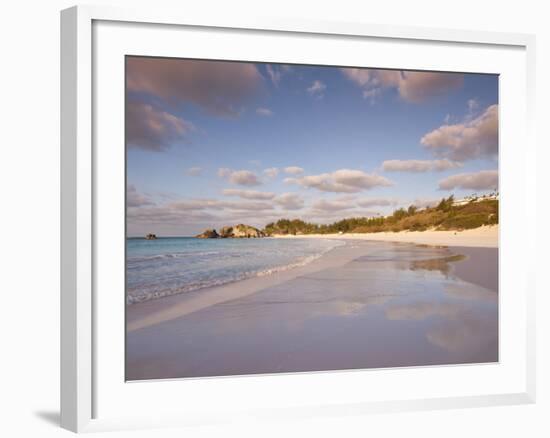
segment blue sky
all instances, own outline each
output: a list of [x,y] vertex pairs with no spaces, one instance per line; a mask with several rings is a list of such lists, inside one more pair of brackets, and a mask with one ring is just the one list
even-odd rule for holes
[[325,223],[346,217],[384,215],[401,206],[415,205],[424,206],[452,193],[458,198],[474,193],[487,193],[498,187],[498,77],[493,75],[466,74],[208,61],[132,57],[127,59],[127,173],[128,233],[132,236],[152,232],[162,235],[193,235],[204,229],[243,222],[259,227],[284,216]]

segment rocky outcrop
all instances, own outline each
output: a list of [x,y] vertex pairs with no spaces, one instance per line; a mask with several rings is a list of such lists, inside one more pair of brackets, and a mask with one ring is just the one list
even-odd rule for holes
[[156,234],[150,233],[145,236],[146,241],[147,240],[156,240],[157,238]]
[[256,238],[265,237],[265,234],[260,230],[254,227],[247,225],[243,224],[239,224],[234,226],[225,226],[220,229],[219,234],[213,229],[209,229],[198,235],[197,238]]
[[242,224],[237,224],[239,225],[234,226],[232,230],[232,237],[239,238],[259,238],[265,236],[263,232],[258,229],[254,227]]
[[219,236],[222,238],[234,237],[233,234],[233,227],[231,226],[225,226],[220,229]]
[[216,238],[220,237],[216,231],[215,229],[207,229],[202,233],[196,236],[198,238]]

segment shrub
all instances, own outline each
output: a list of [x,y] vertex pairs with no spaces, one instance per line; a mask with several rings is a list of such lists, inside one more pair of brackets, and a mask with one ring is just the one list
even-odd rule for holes
[[448,198],[443,198],[436,208],[427,208],[419,211],[412,205],[406,210],[402,208],[396,210],[389,217],[355,217],[343,219],[334,223],[321,225],[310,223],[297,219],[281,219],[276,222],[271,222],[265,226],[264,231],[267,235],[280,234],[310,234],[317,233],[326,234],[342,232],[366,233],[389,232],[398,232],[403,230],[424,231],[431,228],[446,230],[475,228],[484,225],[499,224],[498,210],[499,204],[498,200],[490,200],[486,199],[460,206],[453,206],[454,198],[451,194]]
[[475,214],[457,215],[446,219],[441,223],[440,228],[448,230],[451,229],[470,229],[479,227],[488,223],[488,215],[481,213],[473,213]]
[[397,221],[399,221],[401,219],[402,219],[407,216],[407,211],[402,208],[399,209],[394,211],[393,214],[393,218]]
[[440,211],[447,212],[451,210],[453,206],[454,200],[454,195],[450,195],[448,199],[443,198],[440,202],[436,208],[436,209]]

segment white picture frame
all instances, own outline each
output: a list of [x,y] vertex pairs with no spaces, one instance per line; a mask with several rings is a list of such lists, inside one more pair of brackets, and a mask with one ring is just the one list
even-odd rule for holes
[[[284,402],[284,395],[252,412],[243,402],[241,409],[224,411],[222,404],[210,413],[206,410],[191,411],[175,408],[169,412],[161,408],[147,416],[130,414],[121,409],[119,414],[97,415],[103,410],[97,390],[110,365],[97,358],[102,336],[97,327],[98,319],[103,319],[96,297],[97,285],[110,279],[98,278],[98,203],[102,202],[96,183],[103,170],[94,150],[98,135],[94,125],[100,117],[96,103],[97,67],[94,62],[101,39],[93,28],[99,23],[128,23],[134,26],[154,26],[153,31],[180,26],[205,33],[232,29],[253,36],[267,32],[275,38],[318,36],[387,41],[391,44],[451,44],[519,54],[524,61],[518,68],[526,81],[514,96],[523,96],[518,115],[526,116],[516,123],[521,126],[515,138],[523,141],[521,151],[509,151],[508,159],[501,162],[501,171],[513,163],[521,165],[517,175],[519,186],[511,190],[505,176],[501,176],[502,196],[506,197],[506,187],[510,188],[510,198],[522,199],[535,206],[535,142],[533,136],[535,38],[531,35],[377,25],[362,23],[321,22],[298,19],[243,17],[238,20],[211,15],[203,16],[189,11],[137,10],[89,6],[79,6],[62,11],[61,16],[61,360],[61,427],[77,432],[199,424],[249,418],[295,417],[318,415],[362,414],[376,412],[530,403],[535,401],[535,324],[534,315],[535,275],[527,260],[513,273],[521,300],[515,314],[521,321],[517,343],[522,349],[516,353],[522,364],[514,371],[516,380],[513,390],[495,385],[495,390],[480,394],[468,393],[461,395],[441,393],[437,396],[420,398],[406,394],[392,394],[390,398],[363,399],[346,393],[346,389],[361,373],[331,374],[325,384],[343,386],[339,400],[322,399],[314,404],[304,399],[298,405]],[[535,255],[535,212],[523,210],[513,213],[515,218],[501,228],[501,239],[513,234],[515,223],[527,221],[522,239],[512,239],[500,256],[507,260],[519,246]],[[267,377],[210,379],[198,389],[219,392],[240,390],[257,392]],[[314,381],[302,374],[284,377],[307,388],[324,382],[326,374],[316,374]],[[437,372],[434,367],[422,370],[423,377]],[[133,397],[140,393],[137,384],[131,384]],[[471,366],[466,373],[477,374],[477,368]],[[407,375],[394,374],[392,378],[407,379]],[[503,205],[503,218],[508,211]],[[165,381],[164,390],[172,383]],[[270,383],[265,383],[268,392]]]

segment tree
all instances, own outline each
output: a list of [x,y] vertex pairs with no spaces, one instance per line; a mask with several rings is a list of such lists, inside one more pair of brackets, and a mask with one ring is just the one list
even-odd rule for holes
[[446,212],[450,211],[453,205],[454,201],[454,195],[450,195],[447,199],[443,198],[442,199],[436,208],[437,210],[441,211]]
[[393,216],[395,220],[399,220],[407,216],[407,211],[404,210],[404,208],[399,208],[401,209],[396,210],[393,212]]

